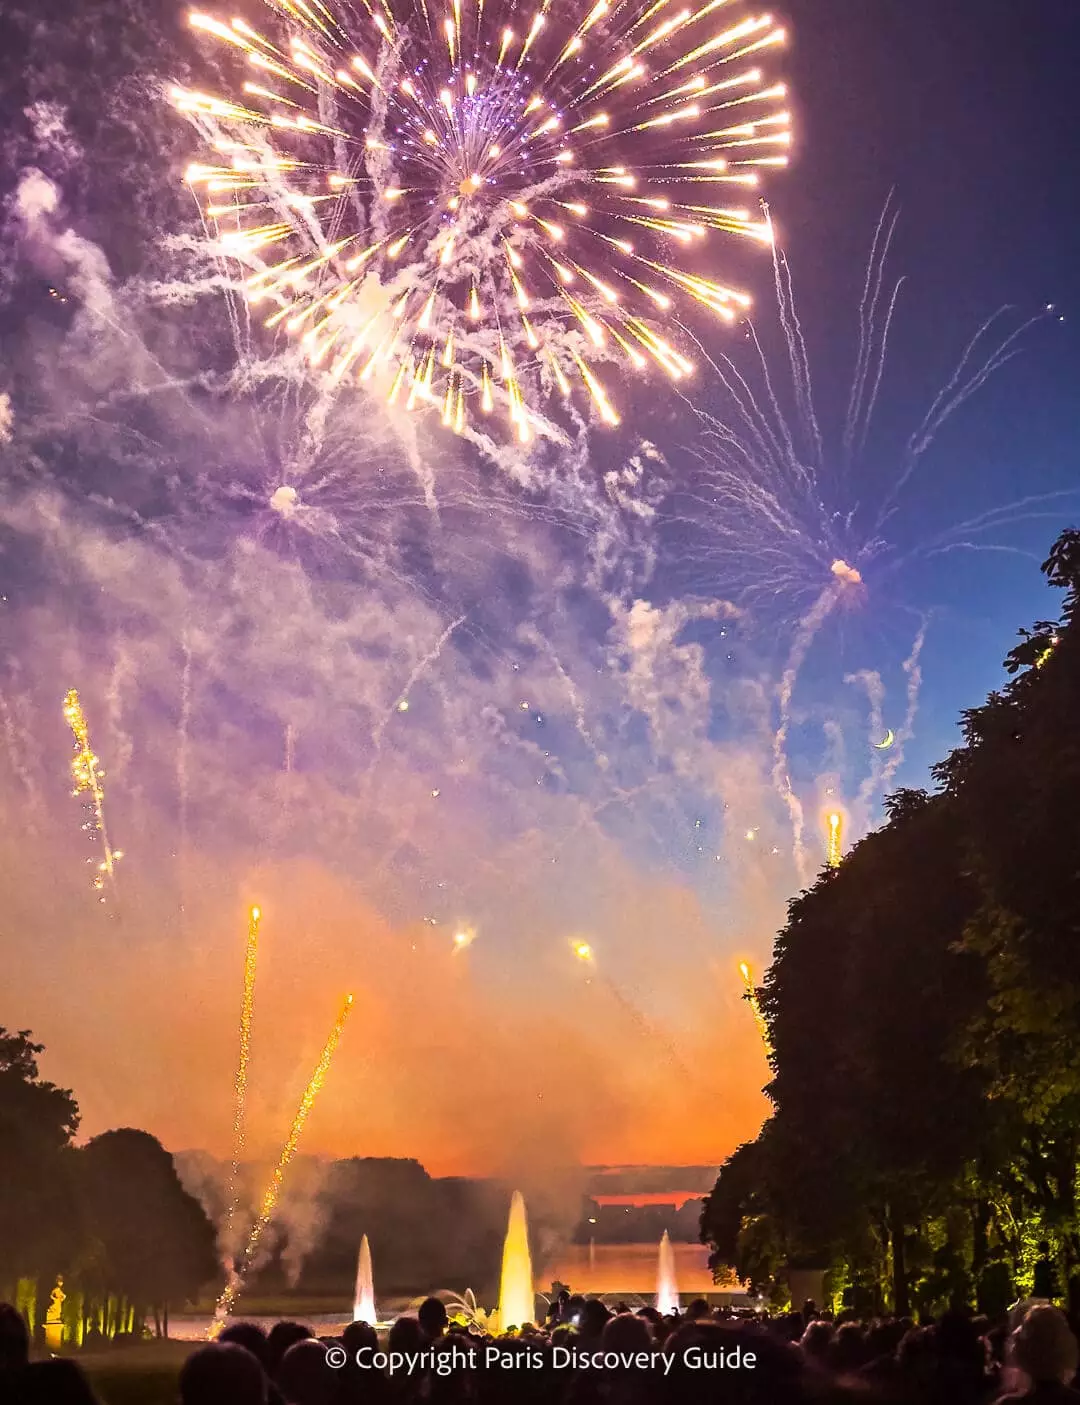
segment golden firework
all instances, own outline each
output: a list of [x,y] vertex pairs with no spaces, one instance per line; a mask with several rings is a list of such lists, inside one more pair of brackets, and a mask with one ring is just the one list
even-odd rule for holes
[[310,1110],[323,1086],[333,1057],[355,998],[350,994],[345,997],[342,1008],[328,1036],[319,1059],[305,1090],[261,1203],[259,1213],[250,1232],[239,1270],[230,1280],[217,1302],[213,1323],[218,1327],[229,1314],[242,1285],[244,1271],[251,1263],[263,1234],[271,1221],[280,1196],[286,1172],[295,1153]]
[[745,993],[744,997],[750,1006],[762,1043],[766,1057],[770,1058],[773,1053],[767,1025],[758,1000],[756,987],[752,971],[747,962],[740,962],[739,971],[743,981]]
[[839,867],[842,858],[843,848],[843,815],[838,811],[832,811],[826,816],[827,832],[827,843],[826,858],[828,866],[833,869]]
[[786,37],[770,16],[747,13],[743,0],[704,0],[677,10],[671,0],[540,0],[531,15],[499,0],[458,0],[410,7],[402,0],[347,1],[267,0],[274,17],[264,33],[241,19],[193,13],[190,24],[234,52],[244,74],[233,96],[176,89],[172,99],[205,136],[208,157],[188,170],[220,253],[244,269],[246,298],[269,309],[265,322],[294,334],[334,381],[373,382],[392,404],[436,407],[444,426],[461,433],[469,417],[503,407],[519,440],[529,441],[540,422],[536,406],[549,394],[583,389],[600,420],[615,425],[619,417],[596,366],[605,360],[682,379],[694,370],[673,329],[697,306],[731,323],[745,314],[750,300],[715,272],[711,249],[717,233],[770,242],[770,227],[752,204],[764,169],[786,165],[791,130],[783,86],[770,81],[759,64]]
[[85,827],[96,833],[101,841],[102,857],[93,876],[92,885],[104,901],[105,883],[114,881],[116,864],[123,856],[122,851],[113,850],[109,841],[105,818],[103,781],[105,774],[91,744],[87,720],[77,691],[71,688],[65,698],[63,712],[75,740],[75,754],[71,763],[71,773],[74,783],[73,796],[88,795],[91,816]]
[[258,952],[258,938],[261,910],[257,905],[250,908],[245,951],[243,992],[239,1030],[239,1052],[235,1084],[235,1106],[233,1132],[233,1153],[229,1197],[229,1223],[232,1228],[239,1208],[239,1186],[240,1164],[244,1151],[246,1136],[246,1100],[248,1067],[250,1059],[251,1037]]

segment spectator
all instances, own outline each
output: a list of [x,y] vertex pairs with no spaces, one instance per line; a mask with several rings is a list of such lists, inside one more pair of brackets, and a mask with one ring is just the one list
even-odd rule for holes
[[265,1366],[266,1372],[272,1380],[276,1380],[279,1367],[284,1356],[290,1347],[299,1341],[312,1338],[314,1334],[311,1329],[295,1321],[284,1320],[275,1323],[268,1334],[266,1345]]
[[232,1342],[244,1347],[251,1352],[265,1369],[268,1358],[268,1340],[266,1331],[256,1323],[242,1322],[229,1323],[220,1333],[217,1340],[224,1343]]
[[1031,1308],[1010,1339],[1010,1354],[1012,1365],[1026,1378],[1027,1388],[999,1397],[1001,1401],[1024,1402],[1041,1405],[1080,1405],[1080,1393],[1070,1387],[1080,1361],[1080,1348],[1064,1314],[1052,1305],[1037,1305]]
[[0,1372],[20,1370],[28,1364],[30,1342],[26,1321],[13,1305],[6,1303],[0,1303]]
[[97,1405],[97,1399],[82,1369],[73,1361],[61,1358],[52,1358],[30,1364],[19,1378],[20,1383],[16,1398],[20,1405]]
[[267,1405],[268,1387],[266,1374],[256,1358],[244,1347],[234,1342],[214,1342],[199,1348],[188,1357],[180,1371],[179,1390],[181,1405]]
[[298,1341],[288,1348],[282,1359],[277,1372],[277,1384],[286,1405],[330,1405],[336,1389],[337,1378],[334,1369],[329,1366],[326,1359],[327,1345],[309,1337]]
[[420,1306],[417,1316],[420,1327],[426,1339],[430,1342],[442,1337],[446,1329],[448,1321],[448,1315],[444,1305],[437,1297],[427,1297]]

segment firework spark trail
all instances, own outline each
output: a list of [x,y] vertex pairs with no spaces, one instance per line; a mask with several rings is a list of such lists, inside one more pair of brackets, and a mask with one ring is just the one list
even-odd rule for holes
[[395,713],[407,712],[409,705],[409,693],[428,668],[438,661],[443,649],[454,633],[466,620],[468,614],[462,614],[447,625],[431,648],[412,668],[391,709],[383,713],[373,730],[373,756],[368,768],[369,774],[377,763],[381,750],[383,736],[387,726]]
[[29,834],[37,834],[36,816],[42,812],[41,797],[35,782],[32,767],[28,762],[29,736],[27,729],[21,727],[6,697],[0,692],[0,717],[9,767],[25,792],[26,803],[22,823]]
[[610,977],[601,974],[600,981],[622,1010],[631,1020],[645,1039],[659,1046],[664,1052],[669,1062],[678,1073],[689,1076],[689,1070],[670,1040],[657,1029],[643,1012],[621,989]]
[[229,1241],[233,1242],[235,1225],[239,1210],[240,1188],[240,1168],[246,1141],[246,1103],[258,951],[258,936],[262,910],[257,906],[252,906],[249,912],[244,962],[243,994],[239,1027],[239,1049],[235,1085],[235,1105],[233,1129],[233,1152],[227,1198]]
[[760,1037],[766,1058],[771,1059],[773,1053],[767,1025],[759,1002],[753,974],[747,962],[741,962],[739,966],[739,971],[743,981],[744,989],[744,998],[749,1005]]
[[[783,349],[778,371],[770,361],[753,325],[746,323],[752,366],[745,372],[726,354],[710,361],[728,401],[724,412],[695,411],[703,428],[700,478],[686,495],[690,512],[680,518],[701,535],[683,556],[696,564],[709,563],[709,594],[728,593],[751,614],[779,616],[780,630],[791,635],[778,691],[778,718],[773,741],[772,783],[791,819],[795,865],[802,882],[809,877],[802,802],[791,785],[787,754],[792,696],[811,646],[837,603],[861,591],[870,566],[879,578],[899,572],[918,559],[959,549],[1012,550],[980,539],[999,528],[1043,517],[1053,500],[1076,491],[1033,496],[976,515],[902,550],[881,535],[908,483],[945,424],[1017,351],[1020,338],[1054,309],[1050,307],[994,340],[1002,312],[983,323],[899,454],[897,472],[879,507],[860,515],[852,475],[862,462],[884,379],[891,328],[903,279],[891,284],[885,274],[899,215],[890,196],[875,232],[859,309],[857,350],[841,443],[834,449],[824,442],[814,399],[810,365],[786,257],[774,240],[773,261],[777,316]],[[863,787],[863,800],[894,774],[903,754],[898,749]],[[917,709],[918,671],[909,676],[909,713]],[[846,508],[830,500],[839,489],[853,504]]]
[[[757,63],[786,37],[768,16],[749,16],[740,0],[710,0],[653,23],[668,0],[649,6],[600,0],[559,25],[543,4],[527,24],[505,3],[453,0],[443,15],[423,0],[419,11],[379,0],[360,14],[345,0],[326,8],[272,0],[273,33],[195,13],[191,25],[241,55],[252,75],[234,98],[175,89],[172,101],[203,133],[209,160],[189,169],[217,254],[246,270],[244,297],[273,305],[267,326],[285,325],[333,381],[377,378],[391,403],[440,407],[442,424],[460,434],[475,413],[490,414],[498,399],[522,442],[550,429],[532,402],[583,387],[594,414],[611,425],[619,418],[593,366],[613,358],[636,372],[652,366],[679,381],[693,366],[660,332],[695,304],[731,323],[750,300],[700,268],[710,234],[769,239],[767,225],[714,191],[756,189],[763,171],[785,165],[791,130],[783,85],[770,85]],[[723,5],[720,29],[709,17]]]
[[216,1303],[214,1318],[208,1335],[216,1336],[230,1312],[243,1285],[245,1273],[250,1266],[265,1231],[272,1219],[280,1196],[287,1170],[294,1156],[311,1108],[323,1086],[332,1060],[353,1005],[354,997],[349,993],[329,1034],[319,1059],[303,1095],[261,1203],[259,1213],[251,1230],[239,1266]]
[[575,728],[600,771],[606,771],[610,766],[609,758],[599,747],[589,728],[584,701],[572,678],[563,666],[553,645],[536,631],[528,630],[525,637],[546,652],[560,680],[563,684],[574,714]]
[[842,812],[833,809],[826,817],[826,858],[827,866],[831,869],[839,868],[843,855],[844,818]]
[[105,819],[103,782],[105,774],[91,744],[87,720],[76,689],[72,689],[66,694],[63,711],[75,739],[75,755],[71,764],[71,773],[75,787],[72,793],[76,797],[84,793],[89,795],[92,817],[87,826],[99,835],[103,857],[92,880],[92,886],[101,896],[99,901],[105,902],[104,890],[107,882],[115,887],[115,867],[123,852],[112,849],[108,836]]
[[[650,1022],[644,1013],[607,974],[598,972],[601,983],[625,1014],[629,1017],[643,1037],[663,1049],[669,1062],[677,1072],[689,1077],[689,1070],[672,1043]],[[596,971],[596,955],[591,945],[583,940],[571,941],[571,948],[577,960]]]
[[[967,344],[956,366],[898,455],[897,471],[879,506],[860,516],[852,474],[860,468],[884,381],[892,325],[903,278],[890,285],[885,274],[898,215],[889,199],[875,233],[859,310],[859,337],[844,429],[835,451],[823,442],[790,272],[784,252],[774,244],[776,314],[785,345],[779,372],[771,363],[752,323],[746,326],[753,357],[749,372],[741,370],[730,356],[707,357],[729,402],[726,414],[694,410],[703,428],[703,449],[695,451],[702,464],[701,482],[688,493],[689,522],[703,532],[703,546],[690,556],[721,566],[732,577],[719,585],[746,605],[774,611],[781,600],[788,620],[800,621],[808,602],[816,601],[835,559],[845,560],[863,574],[872,563],[879,574],[898,572],[920,558],[961,548],[980,550],[1011,549],[963,539],[1040,517],[1053,499],[1076,495],[1075,490],[1026,497],[971,517],[902,550],[881,536],[911,479],[951,418],[1015,355],[1026,332],[1055,313],[1052,305],[996,337],[1007,307],[986,320]],[[782,398],[794,406],[790,418],[783,409]]]
[[[842,441],[845,464],[850,467],[854,457],[864,446],[883,378],[892,319],[903,280],[899,278],[893,286],[884,323],[878,322],[878,313],[888,260],[899,217],[899,210],[893,208],[891,191],[876,228],[867,267],[859,314],[859,340]],[[873,381],[869,398],[866,393],[867,381],[872,372]],[[789,282],[788,295],[792,301],[792,290]]]
[[840,597],[840,589],[831,583],[820,595],[812,608],[801,622],[790,649],[778,692],[778,724],[773,737],[773,755],[772,778],[774,787],[787,808],[791,820],[793,841],[793,855],[800,881],[806,882],[809,875],[804,839],[804,814],[801,801],[791,785],[786,743],[790,724],[791,699],[798,676],[815,637]]

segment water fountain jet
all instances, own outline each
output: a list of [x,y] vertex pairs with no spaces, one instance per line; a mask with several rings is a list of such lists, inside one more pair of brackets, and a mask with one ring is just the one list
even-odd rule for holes
[[535,1314],[535,1297],[525,1204],[521,1192],[515,1191],[512,1196],[506,1237],[504,1243],[498,1312],[499,1329],[504,1331],[511,1327],[533,1322]]
[[661,1314],[667,1315],[678,1311],[680,1303],[675,1267],[675,1253],[666,1229],[659,1244],[656,1308]]
[[366,1322],[373,1327],[376,1323],[376,1311],[374,1293],[372,1263],[368,1237],[365,1233],[362,1238],[359,1251],[353,1310],[353,1320]]

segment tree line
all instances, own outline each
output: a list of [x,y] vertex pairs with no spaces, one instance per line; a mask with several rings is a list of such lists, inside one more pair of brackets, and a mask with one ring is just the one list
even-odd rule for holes
[[219,1272],[214,1228],[197,1200],[183,1190],[169,1153],[149,1133],[127,1128],[109,1131],[75,1146],[80,1114],[74,1095],[40,1078],[37,1059],[43,1050],[27,1030],[9,1032],[0,1026],[0,1299],[16,1303],[40,1340],[57,1278],[62,1276],[64,1339],[79,1344],[89,1336],[142,1335],[143,1323],[152,1316],[158,1333],[167,1333],[169,1308],[191,1301]]
[[1061,1290],[1075,1310],[1080,1304],[1080,531],[1068,530],[1057,540],[1041,570],[1064,595],[1061,618],[1027,628],[1005,661],[1008,684],[961,717],[962,744],[932,770],[935,791],[902,790],[886,799],[886,822],[793,901],[758,996],[771,1043],[770,1116],[758,1136],[727,1159],[702,1213],[702,1232],[715,1268],[731,1267],[758,1292],[781,1301],[788,1268],[824,1268],[828,1293],[863,1312],[933,1312],[964,1303],[995,1314],[1022,1292]]

